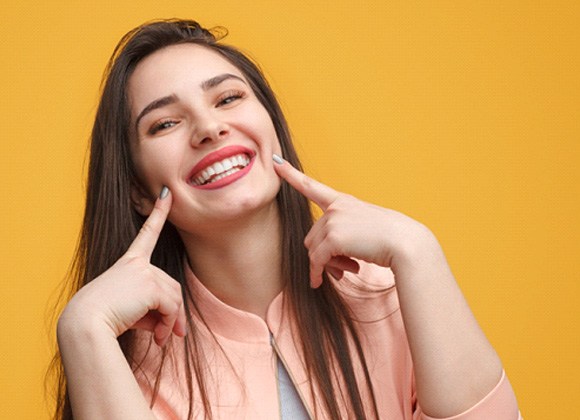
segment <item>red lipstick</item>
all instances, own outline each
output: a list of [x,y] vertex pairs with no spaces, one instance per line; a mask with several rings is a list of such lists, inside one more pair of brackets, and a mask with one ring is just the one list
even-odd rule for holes
[[[245,147],[233,145],[225,147],[207,155],[196,164],[189,173],[187,180],[192,187],[200,189],[216,189],[227,185],[246,175],[252,167],[254,160],[255,152]],[[225,160],[224,165],[220,164]]]

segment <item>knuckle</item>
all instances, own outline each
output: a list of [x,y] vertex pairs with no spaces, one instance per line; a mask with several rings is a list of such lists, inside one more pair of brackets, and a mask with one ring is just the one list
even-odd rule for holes
[[334,245],[338,244],[340,241],[340,235],[336,230],[330,229],[326,235],[326,240],[329,244]]
[[174,321],[177,317],[178,311],[179,313],[180,304],[174,301],[168,305],[169,314],[171,315],[168,318],[169,320]]
[[179,294],[180,297],[181,295],[182,288],[180,283],[179,282],[172,279],[170,284],[171,284],[172,289]]
[[154,296],[159,292],[159,287],[154,279],[156,277],[154,276],[144,276],[144,278],[140,285],[146,293],[151,295]]
[[344,199],[343,195],[341,195],[329,205],[325,213],[334,214],[340,211],[345,207],[351,206],[353,204],[347,202],[349,201]]
[[355,205],[358,200],[353,196],[348,194],[342,193],[341,192],[331,204],[328,208],[334,211],[336,211],[340,210],[340,209],[352,207],[354,205]]
[[180,292],[176,291],[174,292],[176,293],[172,294],[171,298],[173,302],[176,307],[175,309],[177,312],[182,304],[182,297]]
[[318,266],[324,265],[326,257],[325,256],[322,252],[314,252],[310,254],[310,258],[311,266],[313,265]]

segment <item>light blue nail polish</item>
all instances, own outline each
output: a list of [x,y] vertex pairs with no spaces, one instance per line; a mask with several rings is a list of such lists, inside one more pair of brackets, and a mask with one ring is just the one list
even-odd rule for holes
[[283,164],[284,160],[279,156],[277,154],[273,154],[273,158],[274,162],[276,162],[278,164]]
[[169,192],[169,188],[166,186],[165,185],[162,189],[159,197],[162,199],[166,198]]

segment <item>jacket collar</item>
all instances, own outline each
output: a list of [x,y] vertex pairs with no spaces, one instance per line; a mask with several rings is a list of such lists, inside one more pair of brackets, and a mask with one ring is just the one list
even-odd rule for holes
[[206,324],[213,333],[228,339],[240,342],[269,344],[271,333],[277,333],[282,317],[283,292],[277,295],[269,305],[265,321],[255,314],[238,309],[228,305],[219,299],[205,287],[192,271],[187,261],[185,265],[186,280],[191,287],[193,298],[198,309]]

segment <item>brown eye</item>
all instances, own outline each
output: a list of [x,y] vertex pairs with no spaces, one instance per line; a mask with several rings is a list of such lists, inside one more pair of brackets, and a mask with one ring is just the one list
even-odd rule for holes
[[149,134],[153,135],[154,134],[158,133],[158,132],[172,127],[178,124],[180,122],[173,120],[163,120],[153,125],[149,131]]
[[217,105],[216,106],[218,107],[230,104],[235,101],[241,99],[245,97],[245,92],[241,91],[229,91],[224,94],[218,101]]

